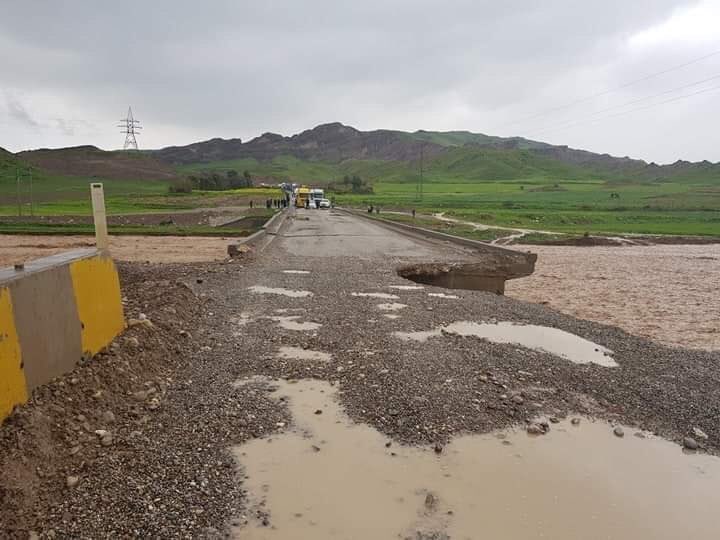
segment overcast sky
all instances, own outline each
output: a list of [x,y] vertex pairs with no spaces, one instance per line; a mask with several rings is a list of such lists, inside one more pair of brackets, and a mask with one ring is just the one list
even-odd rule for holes
[[[679,159],[720,161],[720,53],[720,0],[691,1],[675,0],[505,0],[372,0],[200,1],[170,0],[103,2],[93,0],[0,0],[0,145],[10,150],[92,144],[107,149],[121,148],[124,139],[115,126],[130,104],[145,128],[138,140],[141,148],[155,148],[218,137],[249,139],[267,131],[289,135],[325,122],[338,121],[363,129],[444,130],[460,129],[505,136],[516,135],[622,156],[627,155],[664,163]],[[628,83],[665,70],[671,71],[633,84]],[[678,69],[674,67],[711,55]]]

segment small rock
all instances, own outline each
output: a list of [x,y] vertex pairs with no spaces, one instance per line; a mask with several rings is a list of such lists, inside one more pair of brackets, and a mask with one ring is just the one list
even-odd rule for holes
[[572,425],[576,426],[580,424],[581,423],[581,419],[576,417],[574,418],[572,418],[571,423]]
[[434,450],[436,454],[438,454],[442,453],[443,449],[443,447],[440,443],[436,443],[434,446]]
[[389,441],[385,443],[385,447],[387,448],[391,447],[392,443],[393,442]]
[[103,421],[109,423],[113,423],[116,421],[116,417],[112,411],[105,411],[102,416]]
[[552,423],[556,424],[560,422],[560,420],[558,417],[552,416],[550,418],[549,416],[549,421]]
[[703,430],[698,427],[694,427],[693,430],[693,434],[700,439],[707,440],[708,436]]
[[126,339],[126,340],[129,345],[136,348],[140,346],[140,342],[139,341],[136,337],[132,336]]
[[147,316],[144,313],[140,313],[138,317],[139,320],[148,320]]
[[146,408],[149,410],[156,410],[160,407],[160,403],[159,399],[155,397],[156,398],[153,398],[147,403]]
[[425,504],[425,508],[430,511],[434,511],[436,508],[437,504],[437,500],[435,496],[431,493],[427,493],[426,496],[424,504]]
[[524,403],[524,399],[521,395],[517,394],[512,397],[512,401],[516,404],[521,405]]
[[315,415],[319,415],[323,413],[324,412],[320,409],[316,409],[314,413]]
[[544,429],[539,425],[535,423],[531,423],[533,424],[528,425],[526,429],[527,433],[531,435],[540,435],[545,433]]
[[68,476],[66,479],[66,485],[69,489],[73,489],[74,488],[79,484],[80,478],[77,476]]
[[621,438],[624,437],[624,431],[622,427],[620,426],[616,426],[613,431],[614,435]]
[[138,391],[134,393],[133,394],[133,398],[137,401],[145,401],[150,393],[147,391]]
[[691,437],[685,437],[683,440],[683,446],[685,449],[692,450],[697,450],[699,446],[696,440]]

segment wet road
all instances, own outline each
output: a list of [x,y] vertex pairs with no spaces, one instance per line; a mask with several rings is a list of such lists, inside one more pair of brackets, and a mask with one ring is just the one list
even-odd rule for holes
[[[417,257],[434,257],[439,244],[412,239],[364,219],[334,210],[309,210],[299,209],[289,227],[282,235],[283,240],[280,248],[294,255],[320,257],[356,256],[371,257],[404,256]],[[462,250],[457,250],[456,256],[467,253]]]
[[[300,211],[265,252],[230,286],[217,290],[229,296],[220,310],[233,312],[228,319],[239,345],[237,392],[264,393],[279,384],[279,406],[288,407],[289,420],[276,423],[252,442],[233,448],[248,494],[247,508],[233,533],[239,538],[478,538],[484,532],[495,538],[673,538],[684,535],[710,539],[720,525],[713,508],[720,503],[720,459],[704,455],[685,455],[677,444],[651,436],[643,426],[677,441],[700,426],[710,438],[700,444],[712,448],[720,434],[705,412],[719,408],[718,389],[707,382],[717,376],[717,357],[699,352],[679,352],[630,336],[618,330],[564,316],[549,309],[482,292],[421,287],[396,276],[397,265],[468,257],[468,252],[439,242],[412,239],[363,219],[336,211]],[[514,325],[528,325],[539,339],[493,340],[486,331],[494,325],[511,332]],[[612,361],[574,363],[572,346],[576,341],[591,353],[612,354]],[[571,350],[562,355],[542,346],[542,328],[569,341]],[[524,433],[527,426],[550,433],[533,437]],[[626,438],[612,434],[616,424],[625,424]],[[677,371],[678,361],[695,369]],[[571,427],[570,419],[578,415],[583,421]],[[709,394],[697,395],[704,384]]]

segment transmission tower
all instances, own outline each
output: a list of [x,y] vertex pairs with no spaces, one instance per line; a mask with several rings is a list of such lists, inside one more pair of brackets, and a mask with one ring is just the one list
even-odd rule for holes
[[139,121],[133,118],[131,107],[129,107],[128,110],[127,117],[120,120],[121,124],[117,125],[123,130],[120,132],[126,134],[123,150],[131,149],[138,150],[137,142],[135,137],[137,132],[142,129]]

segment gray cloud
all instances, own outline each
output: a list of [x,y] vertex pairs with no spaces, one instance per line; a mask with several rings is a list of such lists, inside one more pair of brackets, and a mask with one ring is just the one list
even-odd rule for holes
[[[363,129],[465,129],[501,135],[526,135],[574,146],[661,161],[680,159],[720,159],[708,118],[720,111],[711,93],[654,110],[556,131],[546,131],[549,126],[586,116],[597,110],[720,73],[720,56],[553,115],[522,122],[516,120],[685,61],[720,47],[720,37],[714,41],[662,38],[638,45],[633,38],[704,4],[690,0],[522,1],[491,1],[367,0],[361,3],[326,0],[252,2],[227,0],[204,3],[173,0],[129,1],[117,5],[78,0],[73,2],[20,2],[4,7],[0,27],[0,85],[24,96],[27,113],[49,127],[38,134],[21,128],[18,116],[0,120],[0,145],[15,148],[90,143],[109,148],[119,147],[123,137],[113,128],[130,103],[146,129],[138,141],[145,147],[180,144],[215,136],[251,138],[266,130],[289,134],[328,121],[341,121]],[[66,120],[80,117],[97,129]]]

